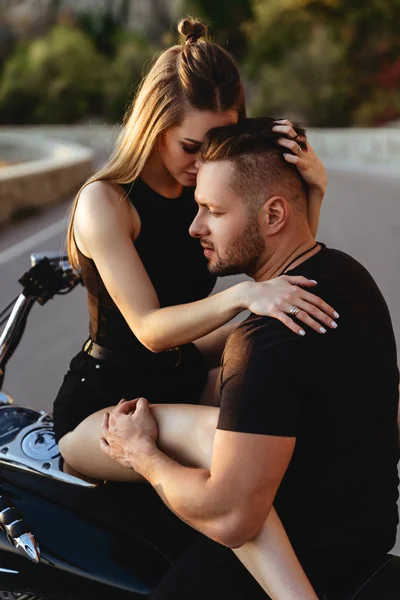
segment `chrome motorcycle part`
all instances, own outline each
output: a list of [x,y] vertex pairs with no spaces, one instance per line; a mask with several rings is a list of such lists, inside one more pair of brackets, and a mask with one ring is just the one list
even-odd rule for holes
[[12,574],[17,574],[20,573],[16,570],[4,568],[0,567],[0,575],[1,573]]
[[35,562],[39,562],[40,558],[40,550],[38,545],[33,534],[29,533],[25,533],[20,536],[15,537],[12,541],[16,548],[21,554],[26,555]]
[[55,437],[52,416],[42,411],[35,411],[28,408],[17,406],[0,406],[0,464],[11,468],[28,472],[80,486],[94,488],[99,484],[94,484],[63,472],[60,467],[61,457]]
[[0,391],[0,406],[4,406],[14,404],[14,401],[12,397],[8,394],[4,392]]
[[0,591],[0,600],[45,600],[44,598],[34,595],[27,593]]
[[29,313],[35,301],[42,305],[57,294],[62,295],[71,292],[79,283],[83,284],[81,274],[73,269],[68,261],[68,257],[54,252],[45,252],[31,255],[32,267],[23,274],[19,281],[23,287],[23,293],[18,296],[0,338],[0,390],[3,383],[7,363],[13,354],[21,339]]
[[55,459],[60,455],[53,430],[48,427],[44,427],[42,428],[33,430],[23,438],[21,446],[24,454],[30,458],[43,461]]
[[40,550],[37,542],[34,536],[29,530],[29,528],[24,521],[23,516],[14,506],[10,498],[4,492],[0,485],[0,529],[5,532],[10,543],[24,556],[37,563],[40,561]]
[[9,342],[12,335],[15,330],[18,329],[29,312],[35,300],[32,298],[25,297],[22,293],[18,298],[15,304],[10,317],[9,321],[8,321],[0,338],[0,355],[4,354],[3,353],[3,349],[7,344]]
[[28,315],[36,299],[29,297],[25,297],[22,293],[16,301],[14,307],[3,331],[0,337],[0,390],[4,377],[5,367],[15,350],[23,334],[27,318]]

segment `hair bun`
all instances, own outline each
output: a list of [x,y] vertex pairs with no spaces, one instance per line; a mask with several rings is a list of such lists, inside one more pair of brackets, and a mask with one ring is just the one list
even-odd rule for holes
[[186,38],[186,42],[193,43],[197,42],[201,38],[207,36],[207,26],[197,19],[190,18],[186,18],[181,20],[178,25],[178,30],[180,34]]

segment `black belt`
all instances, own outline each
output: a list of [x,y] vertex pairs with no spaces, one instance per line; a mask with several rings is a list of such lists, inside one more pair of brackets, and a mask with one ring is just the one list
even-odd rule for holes
[[141,366],[148,366],[154,368],[174,368],[180,365],[182,357],[181,347],[175,347],[164,351],[160,353],[154,353],[150,352],[141,354],[126,354],[104,348],[89,338],[83,346],[82,350],[87,354],[97,360],[104,360],[123,367],[129,367],[131,368],[137,364]]

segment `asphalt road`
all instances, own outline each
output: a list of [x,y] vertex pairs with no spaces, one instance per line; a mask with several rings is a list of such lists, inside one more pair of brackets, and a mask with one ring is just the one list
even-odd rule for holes
[[[381,175],[367,171],[354,173],[349,171],[341,172],[330,168],[328,164],[329,184],[322,212],[318,238],[329,246],[340,248],[353,256],[365,265],[373,275],[386,299],[393,319],[398,348],[400,348],[400,279],[398,275],[400,260],[400,175],[391,174]],[[43,306],[34,306],[22,341],[7,369],[4,390],[12,394],[16,403],[51,411],[52,403],[70,359],[80,348],[88,333],[88,321],[84,289],[80,287],[68,295],[57,297]],[[12,227],[0,234],[0,267],[1,271],[0,310],[21,290],[17,279],[30,265],[29,257],[31,252],[57,250],[63,247],[65,236],[66,216],[70,203],[58,205],[44,214]],[[241,278],[232,277],[221,280],[216,289],[231,285]],[[396,549],[400,555],[400,532]]]

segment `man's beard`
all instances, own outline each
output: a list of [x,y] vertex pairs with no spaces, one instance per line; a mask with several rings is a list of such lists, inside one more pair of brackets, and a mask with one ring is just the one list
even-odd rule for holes
[[257,263],[262,253],[265,251],[266,245],[264,240],[260,234],[257,214],[249,216],[244,230],[231,245],[227,253],[226,258],[221,259],[215,250],[217,258],[216,262],[208,262],[208,268],[209,272],[218,276],[224,276],[242,274],[250,275],[255,272]]

